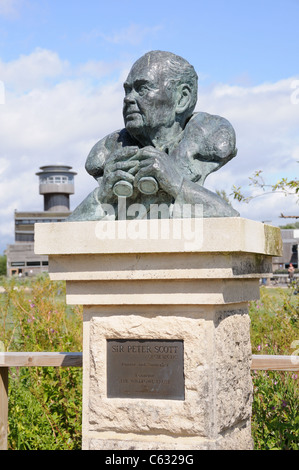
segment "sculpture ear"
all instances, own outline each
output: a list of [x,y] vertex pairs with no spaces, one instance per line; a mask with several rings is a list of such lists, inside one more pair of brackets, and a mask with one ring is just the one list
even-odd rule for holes
[[177,90],[177,98],[176,113],[178,114],[182,114],[190,107],[191,97],[191,90],[188,84],[183,84],[179,86]]

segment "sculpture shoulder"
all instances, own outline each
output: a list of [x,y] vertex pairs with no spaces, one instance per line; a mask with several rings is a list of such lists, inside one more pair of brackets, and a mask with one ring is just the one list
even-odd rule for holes
[[220,116],[211,114],[204,112],[200,112],[194,114],[187,124],[184,131],[184,142],[193,154],[193,158],[198,158],[204,161],[219,161],[228,160],[235,156],[237,152],[236,147],[236,138],[234,129],[230,122],[226,119]]
[[85,165],[86,171],[91,175],[96,178],[101,177],[103,173],[105,162],[108,156],[126,146],[136,145],[136,143],[125,129],[121,129],[114,132],[108,135],[102,139],[97,142],[93,147],[89,153]]

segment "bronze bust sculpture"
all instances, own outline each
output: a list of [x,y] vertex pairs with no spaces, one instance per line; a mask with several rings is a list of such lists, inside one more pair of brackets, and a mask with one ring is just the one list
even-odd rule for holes
[[[100,220],[109,215],[118,220],[119,200],[125,201],[127,207],[134,204],[143,205],[145,217],[151,217],[150,210],[152,205],[166,204],[169,209],[169,217],[176,217],[173,207],[202,205],[203,217],[234,217],[240,215],[218,195],[202,187],[207,176],[221,167],[237,154],[234,129],[226,119],[203,112],[193,113],[197,100],[197,75],[193,67],[184,59],[172,53],[160,51],[150,51],[134,63],[124,84],[125,95],[123,109],[125,128],[114,132],[97,142],[90,152],[86,162],[86,171],[98,181],[98,186],[74,211],[68,220]],[[191,217],[197,215],[191,212]]]

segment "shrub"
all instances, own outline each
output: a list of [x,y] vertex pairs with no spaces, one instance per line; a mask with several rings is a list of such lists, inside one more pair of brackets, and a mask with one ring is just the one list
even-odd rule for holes
[[[294,372],[253,371],[254,394],[252,424],[252,431],[255,445],[255,449],[267,450],[271,449],[292,450],[299,450],[299,404],[298,374]],[[299,301],[298,296],[294,295],[297,287],[293,285],[286,289],[271,289],[261,288],[261,299],[256,302],[251,302],[249,311],[251,318],[251,337],[253,353],[281,355],[290,355],[294,353],[293,345],[299,338],[299,315],[298,311]]]
[[[9,448],[23,450],[32,449],[81,449],[81,441],[82,368],[49,367],[10,368],[9,383]],[[6,351],[46,351],[71,352],[82,350],[82,311],[77,307],[67,307],[65,303],[65,287],[64,283],[51,282],[46,274],[33,280],[29,279],[25,280],[13,279],[4,281],[5,294],[1,295],[0,312],[0,336]]]
[[298,375],[293,372],[275,372],[257,371],[253,373],[254,393],[252,428],[252,433],[255,444],[255,449],[266,450],[299,450],[299,408]]

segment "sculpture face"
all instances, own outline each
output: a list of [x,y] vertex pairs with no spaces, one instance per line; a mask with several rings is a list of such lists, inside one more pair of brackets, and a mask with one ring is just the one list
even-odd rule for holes
[[124,84],[125,94],[123,109],[124,120],[126,128],[130,134],[142,143],[151,133],[156,132],[161,128],[168,128],[172,126],[175,121],[176,115],[176,94],[173,86],[168,88],[164,64],[155,60],[149,64],[142,58],[133,66]]

